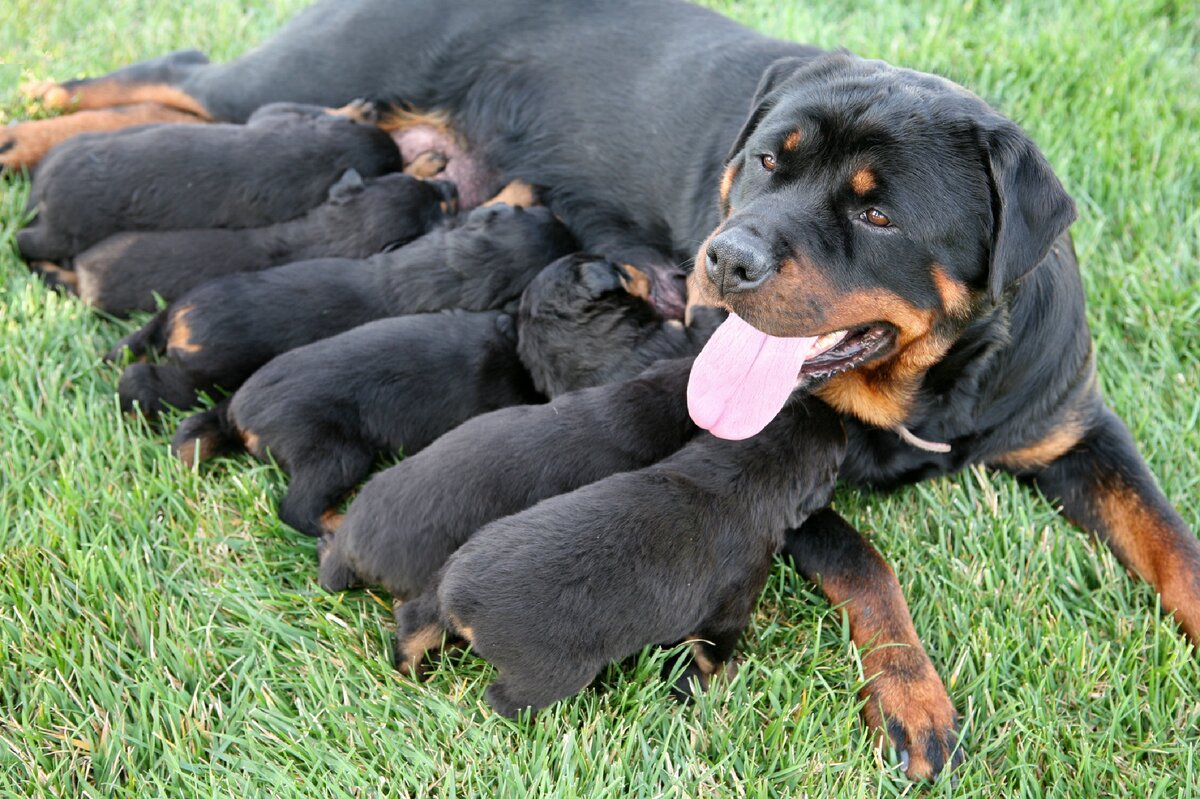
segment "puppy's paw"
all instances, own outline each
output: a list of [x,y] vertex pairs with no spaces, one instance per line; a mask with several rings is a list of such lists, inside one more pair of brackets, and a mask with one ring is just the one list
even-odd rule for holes
[[371,125],[378,125],[382,116],[382,110],[378,103],[360,97],[339,108],[330,110],[331,115],[344,117],[356,122]]
[[963,753],[959,745],[959,717],[940,679],[929,662],[905,664],[895,662],[899,658],[890,658],[893,662],[870,681],[863,693],[866,699],[863,713],[868,725],[886,734],[897,751],[902,767],[911,780],[934,780],[944,771],[952,770],[962,763]]
[[533,712],[530,701],[522,699],[518,696],[514,696],[510,688],[502,679],[493,682],[485,691],[485,699],[497,712],[508,718],[516,718],[522,711],[529,710]]
[[434,150],[428,150],[419,154],[409,163],[404,167],[403,172],[408,175],[422,179],[432,178],[444,171],[449,161],[445,153]]
[[38,276],[46,287],[64,293],[74,295],[78,295],[78,274],[72,270],[64,268],[50,261],[39,261],[31,261],[28,265],[30,272]]
[[72,95],[69,90],[57,82],[48,80],[23,82],[18,88],[18,93],[26,100],[40,103],[43,108],[55,110],[67,110],[72,103]]

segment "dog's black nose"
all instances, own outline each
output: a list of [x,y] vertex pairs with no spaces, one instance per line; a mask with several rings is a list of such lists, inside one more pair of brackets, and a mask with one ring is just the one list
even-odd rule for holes
[[754,234],[742,228],[731,228],[717,235],[710,243],[706,252],[706,271],[709,277],[722,293],[734,293],[754,290],[763,284],[774,271],[774,263],[770,256],[767,244]]

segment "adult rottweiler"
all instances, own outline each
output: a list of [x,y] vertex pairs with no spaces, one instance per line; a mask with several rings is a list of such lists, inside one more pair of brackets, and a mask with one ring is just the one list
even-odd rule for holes
[[[116,104],[156,102],[161,112],[239,121],[269,101],[288,100],[335,106],[359,96],[393,95],[443,116],[498,172],[548,188],[543,199],[574,231],[585,248],[650,273],[658,306],[677,312],[682,296],[673,265],[697,258],[695,290],[748,321],[713,358],[707,382],[745,389],[790,381],[792,368],[846,418],[849,448],[841,478],[856,484],[893,486],[981,463],[1019,475],[1049,497],[1069,519],[1098,534],[1130,569],[1149,580],[1190,637],[1200,640],[1200,544],[1158,489],[1124,425],[1106,406],[1097,384],[1078,268],[1068,234],[1075,208],[1035,145],[1014,125],[963,88],[932,76],[769,38],[681,0],[590,2],[583,0],[480,0],[447,5],[429,0],[323,0],[304,12],[266,44],[227,64],[213,65],[193,51],[130,66],[105,77],[47,87],[42,98],[83,109],[79,114],[8,129],[0,158],[10,165],[28,162],[48,142],[111,120]],[[805,574],[820,574],[826,595],[845,604],[855,642],[876,645],[866,715],[908,753],[908,773],[931,777],[944,763],[955,730],[945,691],[928,669],[910,669],[901,653],[911,625],[885,564],[845,525],[808,523],[790,535],[787,548]],[[734,357],[753,348],[749,326],[778,337],[843,336],[834,348],[798,367],[796,348],[784,347],[783,367]],[[705,411],[727,412],[721,395],[709,395]],[[764,405],[738,428],[763,423]]]

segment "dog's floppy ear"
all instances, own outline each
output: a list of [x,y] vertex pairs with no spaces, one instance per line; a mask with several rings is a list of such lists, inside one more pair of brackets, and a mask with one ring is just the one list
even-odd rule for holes
[[787,79],[811,60],[797,57],[785,57],[772,62],[761,76],[752,101],[750,113],[725,159],[727,163],[737,156],[744,146],[747,140],[761,121],[774,106],[777,99],[777,91]]
[[993,226],[989,281],[989,293],[994,302],[999,299],[1007,287],[1029,272],[1040,263],[1057,237],[1063,233],[1076,217],[1075,205],[1034,143],[1013,122],[997,117],[984,133],[992,201]]
[[338,181],[331,186],[328,193],[328,200],[336,204],[345,203],[365,189],[365,182],[359,172],[353,168],[348,168]]

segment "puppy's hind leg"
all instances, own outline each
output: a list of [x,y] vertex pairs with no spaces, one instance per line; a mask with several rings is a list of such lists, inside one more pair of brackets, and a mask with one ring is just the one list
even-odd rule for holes
[[307,535],[317,537],[333,532],[331,526],[340,521],[340,516],[330,510],[368,473],[374,461],[374,453],[353,443],[329,441],[322,456],[299,459],[284,458],[291,473],[288,490],[279,507],[279,516],[284,523]]
[[361,587],[365,584],[345,557],[341,549],[337,536],[327,534],[321,536],[317,544],[317,552],[319,568],[319,583],[324,590],[335,593]]
[[419,679],[424,676],[424,667],[429,656],[440,651],[445,643],[460,640],[442,624],[436,591],[431,590],[395,607],[395,615],[397,626],[393,641],[393,665],[397,670],[408,673]]
[[662,675],[665,680],[678,673],[670,691],[677,700],[688,701],[694,698],[697,692],[707,690],[712,679],[724,672],[731,662],[744,625],[732,629],[718,630],[703,630],[690,640],[690,647],[680,656],[688,659],[681,672],[676,671],[680,657],[670,658],[664,665]]
[[174,366],[163,364],[135,363],[127,367],[122,374],[118,386],[118,390],[122,411],[128,413],[138,412],[150,419],[155,418],[169,406],[181,409],[193,407],[198,403],[200,388],[186,372]]
[[172,451],[186,466],[192,466],[220,455],[244,450],[244,443],[228,416],[230,399],[226,398],[211,409],[189,417],[181,423],[172,439],[171,446]]
[[556,658],[559,662],[552,667],[547,663],[539,663],[535,669],[519,670],[497,664],[502,675],[485,690],[485,697],[491,706],[502,715],[512,718],[527,709],[534,713],[556,701],[575,695],[591,684],[604,664],[593,660],[584,663],[563,661]]

